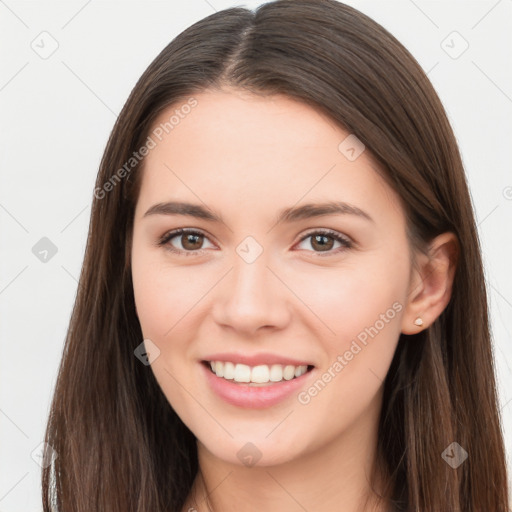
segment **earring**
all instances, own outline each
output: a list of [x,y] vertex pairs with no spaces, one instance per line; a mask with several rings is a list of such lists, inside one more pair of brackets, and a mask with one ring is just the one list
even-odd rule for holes
[[414,322],[414,324],[418,326],[422,326],[423,325],[423,321],[421,317],[418,317]]

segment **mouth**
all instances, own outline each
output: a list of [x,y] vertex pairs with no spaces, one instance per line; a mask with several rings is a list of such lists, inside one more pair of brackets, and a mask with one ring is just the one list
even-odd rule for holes
[[286,381],[292,381],[313,370],[314,365],[301,365],[297,366],[276,364],[268,365],[263,364],[254,366],[226,361],[209,361],[203,360],[201,363],[212,373],[218,377],[235,384],[244,384],[252,387],[267,386]]

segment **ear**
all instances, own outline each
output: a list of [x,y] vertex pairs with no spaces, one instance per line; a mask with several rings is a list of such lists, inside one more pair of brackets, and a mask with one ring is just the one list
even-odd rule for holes
[[[417,267],[413,268],[407,298],[407,304],[402,318],[401,333],[406,334],[415,334],[425,329],[439,317],[450,301],[454,276],[459,255],[459,244],[456,235],[450,232],[445,232],[433,239],[429,245],[428,255],[422,253],[417,256]],[[419,317],[424,321],[421,326],[415,325],[415,320]]]

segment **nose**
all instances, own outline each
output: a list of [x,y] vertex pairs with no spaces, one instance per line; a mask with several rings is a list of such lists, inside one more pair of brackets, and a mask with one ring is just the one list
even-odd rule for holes
[[238,334],[250,337],[255,335],[264,328],[269,329],[282,329],[290,321],[291,313],[291,305],[290,301],[291,293],[273,268],[264,251],[255,261],[249,263],[236,253],[233,258],[233,266],[231,270],[218,285],[218,292],[214,300],[213,315],[217,324],[235,330]]

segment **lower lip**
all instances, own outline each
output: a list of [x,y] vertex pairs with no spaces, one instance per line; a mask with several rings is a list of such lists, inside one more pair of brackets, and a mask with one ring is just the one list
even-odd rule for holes
[[302,375],[288,381],[284,380],[279,382],[256,386],[249,385],[248,383],[238,383],[216,376],[204,363],[200,363],[209,384],[215,393],[226,402],[239,407],[255,409],[270,407],[284,400],[300,389],[304,385],[306,380],[314,370],[314,368]]

